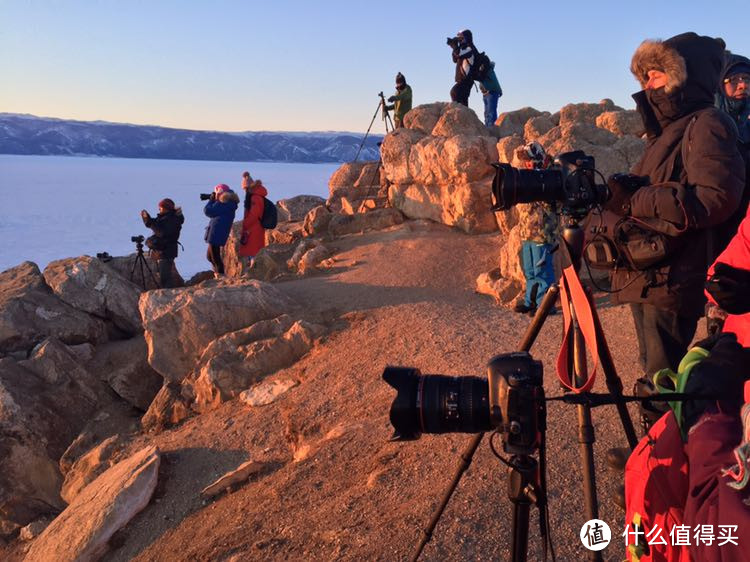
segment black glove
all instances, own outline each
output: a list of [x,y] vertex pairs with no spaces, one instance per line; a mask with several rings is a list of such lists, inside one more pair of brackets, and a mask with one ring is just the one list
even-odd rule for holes
[[684,430],[687,431],[716,400],[721,402],[722,410],[735,410],[738,415],[742,402],[744,381],[750,377],[750,349],[740,346],[734,334],[727,333],[698,342],[698,346],[710,350],[710,356],[693,367],[685,387],[685,393],[714,397],[704,399],[698,398],[685,401],[683,407],[683,415],[685,422]]
[[713,276],[704,284],[707,290],[722,309],[731,314],[744,314],[750,312],[750,270],[736,268],[724,263],[720,262],[715,265]]
[[633,194],[639,188],[650,184],[650,179],[646,176],[639,176],[632,174],[617,173],[610,176],[607,182],[609,190],[610,196],[604,206],[604,208],[616,214],[624,216],[630,214],[630,200]]
[[393,102],[397,99],[396,98],[395,96],[391,96],[386,100],[389,102]]

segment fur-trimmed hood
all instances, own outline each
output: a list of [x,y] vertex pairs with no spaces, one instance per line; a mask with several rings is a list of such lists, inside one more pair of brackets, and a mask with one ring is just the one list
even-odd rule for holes
[[712,101],[720,80],[725,44],[722,39],[698,35],[690,31],[665,40],[646,40],[636,49],[631,62],[631,71],[643,88],[648,80],[648,70],[659,70],[667,74],[667,82],[664,93],[672,94],[680,90],[684,91],[684,97],[694,102],[699,100]]
[[240,200],[238,195],[233,191],[229,190],[224,192],[219,196],[218,201],[222,203],[228,203],[233,202],[239,204]]

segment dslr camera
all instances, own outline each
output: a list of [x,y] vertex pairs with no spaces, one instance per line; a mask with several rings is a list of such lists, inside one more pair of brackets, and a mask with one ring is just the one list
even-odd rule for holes
[[452,48],[455,49],[458,47],[460,40],[458,37],[447,37],[446,40],[446,44]]
[[131,242],[133,242],[137,244],[141,244],[144,242],[145,238],[143,235],[139,235],[135,236],[132,236],[131,238]]
[[214,194],[212,193],[201,193],[200,195],[199,193],[200,200],[203,201],[212,199],[214,196]]
[[508,164],[497,163],[493,165],[496,169],[492,187],[492,211],[506,210],[519,203],[544,202],[560,202],[564,213],[579,219],[583,218],[594,207],[604,204],[611,196],[609,189],[605,183],[597,183],[597,177],[603,179],[601,173],[596,170],[594,157],[587,155],[582,151],[578,150],[561,154],[556,158],[552,167],[548,169],[517,169]]
[[418,369],[411,367],[386,367],[382,378],[398,392],[390,410],[390,421],[394,428],[393,440],[416,440],[423,433],[435,434],[461,432],[470,433],[498,430],[503,435],[503,446],[506,453],[514,455],[530,455],[538,449],[541,440],[540,425],[544,410],[543,365],[525,351],[496,355],[488,364],[487,379],[473,376],[449,376],[434,374],[422,375]]

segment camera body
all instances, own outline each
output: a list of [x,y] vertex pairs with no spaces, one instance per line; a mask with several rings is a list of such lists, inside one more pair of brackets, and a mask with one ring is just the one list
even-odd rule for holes
[[146,238],[142,235],[138,235],[136,236],[132,236],[131,238],[131,242],[133,242],[139,245],[142,245],[145,239]]
[[594,157],[587,155],[582,151],[578,150],[560,154],[555,160],[554,166],[548,169],[538,169],[524,170],[515,168],[508,164],[492,164],[496,169],[492,187],[492,211],[506,210],[519,203],[542,202],[560,202],[564,213],[580,220],[593,208],[606,202],[610,196],[609,188],[604,184],[598,184],[595,179],[601,175],[595,168]]
[[201,201],[212,200],[214,196],[214,193],[200,193],[199,196]]
[[460,40],[458,37],[447,37],[446,40],[446,44],[452,48],[454,49],[458,47]]
[[398,392],[390,410],[390,420],[395,430],[394,440],[417,440],[422,433],[477,433],[496,429],[502,433],[505,451],[510,454],[530,455],[538,448],[540,441],[541,414],[544,407],[542,362],[534,360],[526,351],[496,355],[488,364],[488,379],[466,376],[422,375],[418,369],[410,367],[386,367],[382,378]]

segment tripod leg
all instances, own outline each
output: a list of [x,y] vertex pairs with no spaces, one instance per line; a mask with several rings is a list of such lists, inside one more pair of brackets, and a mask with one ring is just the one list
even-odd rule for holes
[[638,442],[638,439],[630,416],[623,398],[623,387],[621,379],[617,374],[598,314],[593,302],[590,292],[588,292],[589,301],[591,302],[591,309],[595,326],[600,363],[605,376],[605,382],[610,393],[616,401],[616,406],[630,449],[634,449]]
[[550,285],[527,330],[523,337],[519,347],[520,351],[529,351],[537,337],[542,327],[557,299],[559,294],[559,286],[556,282],[555,284]]

